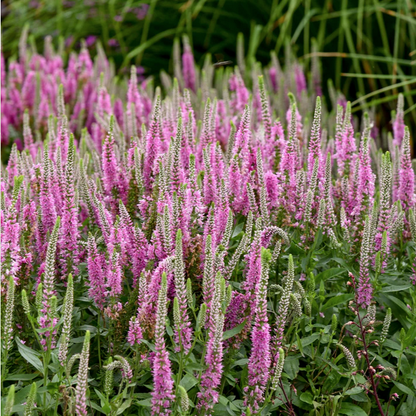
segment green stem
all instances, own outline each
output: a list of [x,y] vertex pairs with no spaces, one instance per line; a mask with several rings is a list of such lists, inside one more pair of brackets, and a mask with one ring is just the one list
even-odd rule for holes
[[101,369],[102,365],[101,359],[101,355],[100,348],[101,350],[100,339],[100,323],[99,325],[100,320],[98,317],[98,328],[97,332],[98,350],[98,354],[99,366]]
[[5,350],[4,355],[2,367],[2,369],[1,374],[2,372],[1,381],[1,391],[3,391],[3,382],[5,378],[7,369],[7,364],[8,350]]
[[29,313],[28,317],[32,328],[39,345],[40,349],[43,349],[43,347],[41,343],[40,344],[40,339],[38,334],[35,328],[33,320],[33,318]]
[[[54,416],[58,416],[58,410],[59,402],[58,397],[56,400],[54,412]],[[63,371],[63,367],[60,367],[59,370],[59,377],[58,375],[59,380],[59,384],[63,383],[62,382]]]

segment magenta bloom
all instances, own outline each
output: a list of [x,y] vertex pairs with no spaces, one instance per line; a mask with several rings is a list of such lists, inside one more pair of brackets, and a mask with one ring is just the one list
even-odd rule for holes
[[167,285],[166,276],[164,273],[158,297],[158,301],[155,336],[155,345],[156,351],[153,363],[152,371],[154,382],[154,388],[152,394],[152,415],[169,415],[172,411],[171,407],[174,399],[173,388],[174,383],[172,376],[171,367],[164,339],[165,329],[165,322],[167,311]]
[[184,81],[185,87],[190,89],[196,93],[196,84],[195,86],[196,79],[194,59],[192,51],[187,37],[184,37],[184,52],[182,56],[183,74]]

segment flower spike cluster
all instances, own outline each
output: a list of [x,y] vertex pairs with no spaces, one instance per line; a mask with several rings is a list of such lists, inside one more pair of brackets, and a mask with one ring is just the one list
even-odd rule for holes
[[[151,369],[154,384],[148,383],[152,415],[198,412],[215,415],[232,384],[230,358],[245,353],[239,410],[248,414],[263,414],[275,394],[286,393],[281,380],[285,358],[293,353],[287,335],[304,316],[328,324],[329,320],[319,308],[327,290],[343,278],[321,280],[318,295],[314,275],[339,266],[338,257],[351,259],[351,269],[359,269],[355,291],[357,307],[366,309],[368,325],[375,319],[373,300],[385,273],[393,268],[416,285],[415,175],[412,164],[411,131],[406,125],[403,95],[399,95],[388,152],[377,149],[376,143],[383,143],[367,114],[360,121],[342,95],[330,87],[330,102],[319,94],[322,88],[318,62],[312,58],[311,85],[307,86],[304,68],[292,59],[288,46],[284,70],[273,52],[269,67],[244,62],[244,40],[239,36],[236,68],[213,65],[209,55],[201,69],[195,62],[189,37],[175,40],[173,57],[174,77],[162,72],[157,88],[133,66],[129,75],[114,78],[114,69],[99,46],[94,61],[85,46],[70,55],[67,66],[46,39],[44,56],[27,46],[23,36],[19,60],[2,61],[2,144],[9,156],[1,176],[1,292],[3,296],[3,355],[16,347],[12,340],[16,334],[33,349],[39,339],[47,373],[57,344],[60,373],[70,381],[73,363],[80,358],[75,399],[75,413],[87,415],[89,344],[91,335],[87,332],[81,354],[71,355],[73,325],[88,316],[101,322],[92,354],[106,355],[105,393],[111,404],[114,370],[121,371],[126,390],[140,386],[134,378]],[[385,342],[393,316],[387,310],[379,341]],[[24,324],[15,319],[15,295],[22,300]],[[354,366],[344,336],[339,346],[352,370]],[[36,324],[34,340],[23,339],[28,329]],[[81,315],[74,301],[90,302]],[[332,254],[317,261],[323,252]],[[337,343],[329,342],[327,353]],[[133,354],[135,366],[128,362]]]

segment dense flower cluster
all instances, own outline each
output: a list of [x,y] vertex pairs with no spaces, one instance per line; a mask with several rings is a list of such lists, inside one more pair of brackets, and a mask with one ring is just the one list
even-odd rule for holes
[[[196,407],[209,415],[219,399],[225,351],[238,350],[244,341],[250,348],[244,403],[247,413],[260,414],[268,389],[278,389],[285,353],[285,331],[289,323],[311,307],[292,255],[284,258],[287,272],[276,287],[280,293],[275,315],[268,313],[269,270],[290,246],[293,234],[299,237],[299,249],[310,247],[320,232],[335,249],[343,242],[360,263],[357,288],[359,306],[366,308],[371,305],[373,266],[379,264],[381,273],[399,238],[415,238],[415,177],[411,162],[409,130],[404,126],[402,97],[387,142],[390,152],[382,154],[368,116],[364,116],[361,129],[351,114],[351,105],[333,91],[335,114],[329,114],[322,99],[313,96],[320,88],[319,74],[314,75],[313,89],[308,92],[305,76],[298,63],[281,70],[274,54],[269,68],[253,67],[251,80],[238,66],[233,70],[215,69],[208,60],[201,71],[195,65],[188,38],[184,39],[184,57],[175,60],[175,80],[165,74],[161,77],[166,94],[149,79],[138,83],[135,67],[127,84],[115,85],[114,70],[100,49],[94,63],[86,49],[69,57],[67,68],[48,42],[44,56],[24,50],[19,60],[2,66],[2,144],[12,148],[1,182],[2,272],[1,288],[7,303],[4,336],[5,348],[11,348],[14,292],[26,289],[41,292],[37,297],[40,309],[41,344],[48,350],[56,347],[57,306],[56,283],[69,285],[62,313],[64,320],[59,356],[62,366],[67,362],[75,282],[84,263],[89,296],[104,318],[115,323],[128,308],[133,311],[123,337],[134,348],[154,343],[154,352],[143,353],[151,363],[154,382],[152,397],[152,414],[170,414],[175,406],[188,409],[189,401],[185,389],[177,384],[169,357],[170,348],[186,360],[192,352],[194,339],[205,335]],[[87,390],[89,347],[89,332],[81,356],[76,393],[76,414],[87,414]],[[112,371],[121,367],[126,380],[133,378],[128,362],[121,359],[110,365],[106,391],[111,391]],[[124,298],[134,289],[138,299],[132,310]],[[339,345],[352,368],[354,360],[347,347]],[[240,330],[223,342],[223,332],[240,326]],[[173,346],[165,340],[166,333],[172,334]],[[24,293],[26,314],[31,313]],[[238,285],[233,285],[236,273],[240,274]]]

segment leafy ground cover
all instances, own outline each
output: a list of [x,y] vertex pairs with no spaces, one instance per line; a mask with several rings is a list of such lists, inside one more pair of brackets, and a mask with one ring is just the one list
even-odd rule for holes
[[394,134],[375,130],[371,116],[354,117],[344,96],[332,87],[329,102],[320,98],[321,78],[316,60],[308,84],[301,65],[289,55],[283,70],[275,54],[267,66],[214,67],[208,56],[202,68],[196,67],[187,36],[183,38],[183,56],[176,54],[173,78],[162,73],[162,89],[149,80],[139,81],[134,66],[128,83],[115,76],[115,69],[100,48],[93,62],[86,47],[70,56],[67,67],[48,39],[42,56],[22,42],[19,60],[2,67],[2,140],[12,148],[7,165],[2,168],[2,410],[4,415],[171,414],[233,415],[268,414],[311,415],[411,415],[416,413],[416,337],[415,246],[416,234],[414,174],[410,152],[410,132],[404,122],[404,98],[400,95],[392,121]]

